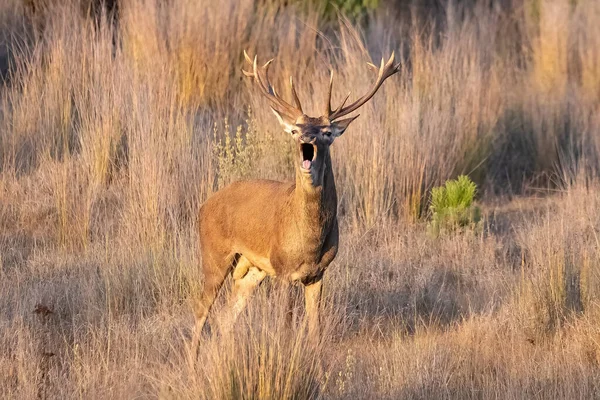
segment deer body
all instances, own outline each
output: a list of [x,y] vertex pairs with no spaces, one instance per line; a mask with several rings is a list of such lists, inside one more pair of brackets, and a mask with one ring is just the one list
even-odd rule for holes
[[200,212],[200,238],[203,257],[214,258],[216,254],[208,254],[209,250],[235,262],[237,257],[244,256],[254,265],[265,271],[269,275],[292,281],[310,281],[320,274],[333,258],[330,254],[337,252],[338,233],[336,216],[337,204],[333,177],[331,173],[331,183],[322,188],[315,188],[313,193],[308,191],[296,183],[291,183],[262,180],[255,180],[235,182],[218,192],[203,205]]
[[398,71],[399,66],[393,66],[393,54],[387,64],[382,63],[374,90],[344,108],[345,102],[333,112],[330,105],[331,83],[325,116],[315,118],[304,115],[292,83],[293,106],[279,97],[270,86],[267,73],[269,62],[261,68],[246,55],[246,59],[253,64],[253,72],[244,72],[255,79],[283,128],[297,142],[295,182],[280,182],[265,180],[253,180],[236,182],[217,192],[205,202],[200,211],[200,238],[205,286],[202,298],[195,304],[196,326],[194,342],[197,342],[211,306],[226,276],[232,271],[234,282],[233,292],[228,307],[230,325],[245,306],[250,295],[266,276],[275,276],[288,282],[299,281],[304,284],[306,313],[309,332],[316,333],[319,327],[319,307],[323,274],[337,254],[339,241],[337,214],[337,197],[329,146],[357,116],[341,120],[336,119],[355,110],[371,98],[385,79]]

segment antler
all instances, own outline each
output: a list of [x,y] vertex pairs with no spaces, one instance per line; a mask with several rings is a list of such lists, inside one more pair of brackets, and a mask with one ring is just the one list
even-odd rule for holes
[[243,74],[249,77],[253,77],[258,84],[260,91],[268,100],[272,109],[294,121],[303,114],[302,108],[291,78],[290,79],[291,90],[294,103],[294,106],[288,103],[277,94],[268,79],[268,69],[273,59],[269,60],[260,68],[257,67],[257,56],[252,60],[244,50],[244,54],[246,61],[252,65],[252,72],[242,70]]
[[344,106],[349,97],[349,93],[341,104],[336,110],[332,111],[331,106],[331,98],[333,83],[333,72],[332,70],[330,81],[325,112],[331,122],[354,111],[363,105],[375,94],[386,79],[396,73],[400,70],[401,63],[394,65],[394,53],[392,52],[390,59],[385,63],[382,57],[381,65],[378,69],[374,64],[368,63],[369,67],[379,71],[377,79],[373,87],[369,92],[352,103],[345,107]]

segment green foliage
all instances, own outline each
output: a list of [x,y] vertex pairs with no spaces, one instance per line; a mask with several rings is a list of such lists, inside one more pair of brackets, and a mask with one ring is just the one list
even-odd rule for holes
[[279,3],[281,5],[293,5],[302,10],[316,10],[327,20],[336,19],[338,10],[344,15],[353,19],[359,18],[365,15],[379,6],[381,0],[290,0],[276,0],[275,3]]
[[475,183],[471,181],[469,177],[465,175],[461,175],[455,180],[448,180],[444,186],[436,187],[431,190],[431,201],[430,210],[432,214],[432,218],[429,225],[430,231],[436,236],[444,232],[451,232],[467,228],[476,228],[481,217],[479,208],[473,204],[477,191],[477,187]]
[[373,10],[377,8],[380,2],[379,0],[321,0],[327,2],[326,12],[326,16],[334,12],[332,9],[338,8],[343,14],[353,18],[357,18],[365,14],[369,11]]

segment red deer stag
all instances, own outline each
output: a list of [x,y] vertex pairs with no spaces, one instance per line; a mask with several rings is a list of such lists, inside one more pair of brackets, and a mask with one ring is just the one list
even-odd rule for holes
[[333,111],[331,107],[333,76],[332,72],[324,114],[316,118],[305,115],[291,79],[290,80],[293,106],[275,92],[269,81],[268,69],[272,59],[259,68],[256,57],[252,60],[244,51],[245,58],[251,65],[251,72],[243,71],[246,76],[253,78],[260,93],[265,97],[283,129],[296,143],[295,182],[280,182],[268,180],[252,180],[235,182],[217,192],[204,203],[199,212],[202,264],[205,280],[203,296],[195,304],[196,325],[193,339],[197,341],[211,307],[227,275],[232,271],[234,283],[232,295],[228,305],[229,323],[233,323],[245,306],[251,294],[266,276],[275,276],[288,282],[301,281],[305,290],[305,305],[309,334],[319,334],[319,306],[324,272],[338,252],[339,236],[337,216],[337,199],[332,162],[329,148],[337,137],[341,136],[357,115],[344,119],[339,119],[353,112],[366,103],[377,91],[385,80],[400,70],[400,64],[394,64],[394,54],[379,67],[368,64],[379,73],[372,89],[354,102],[345,107],[348,97]]

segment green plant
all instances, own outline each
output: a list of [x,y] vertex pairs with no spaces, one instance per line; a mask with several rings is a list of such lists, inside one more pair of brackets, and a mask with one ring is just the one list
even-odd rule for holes
[[258,161],[264,152],[264,144],[258,139],[256,124],[250,111],[249,116],[246,122],[246,128],[240,125],[236,129],[233,135],[231,131],[231,127],[227,118],[224,121],[224,132],[222,140],[218,132],[218,126],[216,122],[213,131],[213,154],[217,163],[218,175],[218,187],[221,188],[234,181],[249,178],[257,166]]
[[286,5],[292,5],[304,11],[309,10],[316,11],[326,20],[336,20],[339,11],[342,14],[353,19],[357,19],[376,9],[380,4],[380,0],[294,0],[292,1],[280,0],[274,3],[285,6]]
[[455,180],[447,180],[444,186],[436,187],[431,190],[431,202],[430,209],[432,216],[429,226],[431,232],[435,235],[445,232],[452,232],[463,228],[476,227],[481,218],[480,209],[473,204],[477,191],[477,186],[467,175],[461,175]]
[[332,14],[332,9],[338,8],[342,13],[353,18],[357,18],[365,14],[369,11],[373,10],[377,8],[380,2],[379,0],[332,0],[327,2],[326,12],[327,11]]

